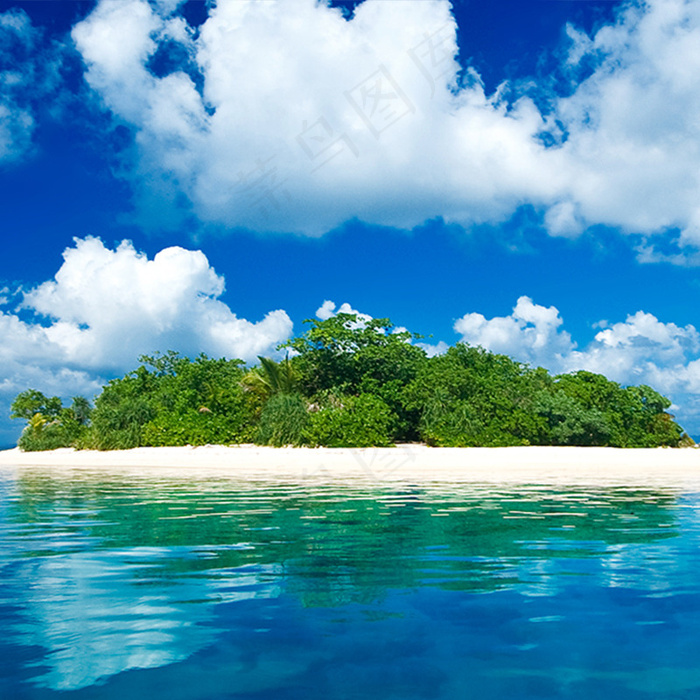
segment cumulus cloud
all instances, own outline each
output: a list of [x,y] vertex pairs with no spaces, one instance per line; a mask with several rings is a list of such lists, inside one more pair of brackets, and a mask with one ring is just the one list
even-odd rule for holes
[[521,361],[536,365],[544,364],[550,366],[557,363],[574,348],[570,335],[559,328],[563,322],[556,307],[546,307],[534,304],[530,298],[523,296],[518,299],[511,315],[488,320],[480,313],[468,313],[454,323],[454,328],[464,342],[481,346],[492,351],[513,356]]
[[[4,340],[0,352],[0,395],[8,402],[13,395],[29,387],[61,395],[80,393],[91,395],[99,389],[106,378],[133,368],[139,355],[172,349],[187,355],[203,352],[216,357],[224,356],[252,361],[258,354],[269,354],[292,333],[292,322],[284,310],[270,311],[261,321],[253,322],[238,317],[219,297],[224,293],[224,279],[215,272],[202,252],[173,247],[162,250],[151,260],[125,241],[114,250],[107,248],[99,238],[75,239],[75,245],[64,252],[64,261],[54,278],[25,293],[19,313],[8,309],[0,314],[0,332]],[[27,313],[34,313],[34,320],[23,320]]]
[[[588,369],[604,373],[621,381],[631,381],[637,384],[640,376],[660,376],[670,368],[687,365],[688,359],[697,355],[700,348],[700,333],[691,325],[680,327],[673,323],[663,323],[651,314],[639,311],[622,322],[616,323],[598,332],[593,341],[584,351],[572,353],[565,363],[572,366],[583,365]],[[663,384],[666,391],[670,389],[669,383],[664,380]]]
[[574,233],[588,224],[608,224],[632,233],[651,234],[673,229],[680,230],[680,245],[700,245],[700,172],[696,166],[700,156],[700,123],[696,116],[700,110],[700,2],[696,0],[652,0],[641,5],[627,6],[614,25],[604,26],[591,37],[569,27],[572,45],[569,64],[593,63],[596,67],[570,96],[557,102],[556,115],[569,135],[561,151],[568,194],[548,216],[547,223],[553,233]]
[[25,295],[23,306],[51,319],[50,325],[41,329],[48,342],[59,350],[66,363],[86,367],[128,367],[140,353],[173,348],[188,354],[199,352],[251,360],[287,338],[292,330],[291,320],[283,310],[272,311],[257,324],[237,317],[219,298],[224,290],[224,279],[215,273],[203,252],[174,247],[163,249],[150,260],[125,240],[114,250],[107,249],[99,238],[75,239],[75,246],[64,251],[64,262],[52,281],[47,281]]
[[[557,153],[548,153],[537,136],[545,123],[528,98],[507,104],[497,96],[488,97],[473,72],[458,86],[456,26],[448,1],[364,0],[347,21],[340,10],[312,0],[249,2],[226,0],[217,3],[196,35],[180,18],[161,13],[143,0],[102,0],[94,12],[73,29],[73,39],[85,62],[87,81],[115,116],[137,130],[138,182],[156,183],[157,196],[182,200],[200,219],[235,226],[319,234],[355,216],[372,223],[411,227],[433,216],[465,222],[507,218],[522,200],[542,201],[559,192]],[[176,51],[180,50],[182,69],[158,76],[150,68],[159,54]],[[141,203],[147,206],[147,194],[140,190]]]
[[428,357],[432,357],[444,354],[450,347],[445,341],[439,341],[434,344],[422,342],[416,342],[415,345],[419,347],[425,351]]
[[648,384],[675,401],[678,418],[686,428],[697,434],[700,429],[700,333],[692,324],[682,327],[672,323],[664,323],[651,314],[641,311],[627,317],[625,321],[612,324],[601,322],[595,325],[602,328],[585,348],[579,349],[563,326],[563,321],[557,308],[536,305],[529,297],[519,297],[511,315],[487,319],[479,313],[469,313],[455,322],[454,329],[461,336],[460,340],[496,352],[507,354],[522,362],[545,367],[555,373],[586,370],[602,374],[624,385]]
[[[154,217],[155,202],[161,202],[160,220],[167,220],[161,203],[170,202],[170,212],[235,227],[320,234],[349,219],[410,228],[436,216],[463,224],[505,221],[524,203],[542,212],[544,226],[552,235],[572,237],[599,223],[638,235],[675,231],[681,246],[700,246],[700,176],[696,167],[700,150],[700,0],[656,0],[625,7],[615,22],[589,36],[574,27],[568,27],[569,53],[560,68],[573,81],[569,95],[548,94],[548,111],[543,114],[527,96],[528,84],[505,86],[488,96],[474,70],[462,71],[458,62],[457,27],[448,0],[364,0],[349,20],[338,10],[312,0],[253,2],[222,0],[210,9],[207,21],[195,31],[173,11],[177,3],[148,4],[145,0],[101,0],[94,11],[73,29],[73,39],[86,65],[86,80],[108,109],[136,132],[131,176],[143,220]],[[180,57],[169,72],[156,69],[164,57]]]

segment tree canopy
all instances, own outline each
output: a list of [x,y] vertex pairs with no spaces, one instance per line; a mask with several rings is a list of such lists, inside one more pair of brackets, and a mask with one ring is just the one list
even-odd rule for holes
[[324,321],[310,320],[308,331],[279,347],[288,354],[282,361],[260,356],[258,365],[247,368],[242,360],[201,356],[191,359],[172,352],[141,357],[139,367],[105,386],[92,407],[84,397],[75,397],[67,408],[58,397],[47,397],[34,389],[19,393],[12,405],[12,417],[28,421],[18,445],[25,450],[51,449],[62,446],[102,449],[119,449],[144,446],[256,443],[274,445],[389,446],[399,442],[421,441],[434,446],[591,445],[626,447],[682,446],[693,442],[667,412],[671,402],[646,385],[624,387],[599,374],[583,371],[556,376],[481,348],[459,343],[433,358],[414,342],[418,336],[394,327],[388,319],[363,320],[352,314],[339,314]]

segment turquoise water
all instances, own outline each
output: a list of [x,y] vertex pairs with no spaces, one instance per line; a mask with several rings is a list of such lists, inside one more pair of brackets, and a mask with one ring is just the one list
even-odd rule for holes
[[84,471],[58,473],[26,469],[16,475],[0,474],[0,698],[113,698],[330,700],[355,698],[410,699],[681,698],[700,698],[700,496],[671,490],[512,488],[473,485],[435,486],[279,484],[228,479],[159,477],[157,472],[106,475]]

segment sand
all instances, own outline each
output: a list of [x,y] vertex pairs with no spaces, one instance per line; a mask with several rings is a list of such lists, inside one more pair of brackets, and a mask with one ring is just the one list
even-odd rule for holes
[[156,470],[163,474],[228,475],[247,479],[285,481],[357,481],[425,483],[436,482],[519,484],[666,486],[700,491],[700,449],[632,449],[569,447],[451,448],[432,448],[421,445],[404,445],[392,448],[341,449],[327,448],[275,448],[243,445],[230,447],[217,446],[146,448],[103,452],[62,449],[49,452],[22,453],[17,449],[0,452],[0,476],[3,472],[39,468],[43,471],[79,469],[143,472]]

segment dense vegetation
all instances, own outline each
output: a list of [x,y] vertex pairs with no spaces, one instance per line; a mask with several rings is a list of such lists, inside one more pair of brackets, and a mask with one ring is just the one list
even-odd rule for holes
[[584,371],[552,377],[544,368],[532,368],[481,348],[458,344],[442,355],[431,357],[411,342],[417,336],[395,330],[387,318],[360,322],[354,315],[341,314],[324,321],[310,321],[309,331],[285,344],[289,356],[280,362],[261,357],[259,366],[247,369],[241,360],[212,359],[202,355],[193,360],[173,352],[142,358],[139,368],[107,383],[92,409],[85,398],[75,397],[70,407],[63,407],[61,400],[30,389],[18,395],[12,405],[12,417],[28,420],[18,444],[23,450],[45,450],[63,446],[100,449],[121,449],[142,446],[227,444],[254,442],[267,445],[390,446],[398,442],[422,441],[432,446],[605,445],[620,447],[680,446],[693,443],[666,411],[671,402],[647,386],[624,387],[597,374]]

